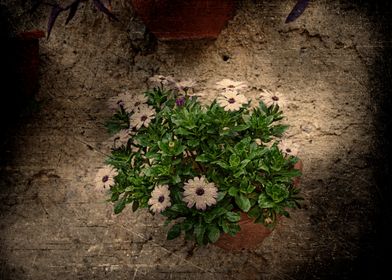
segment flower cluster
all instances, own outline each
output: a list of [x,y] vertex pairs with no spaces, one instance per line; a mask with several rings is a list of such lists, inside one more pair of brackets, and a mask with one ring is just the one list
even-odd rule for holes
[[283,115],[277,103],[279,100],[270,95],[255,108],[250,107],[250,100],[245,96],[248,86],[245,82],[238,82],[227,79],[218,82],[213,90],[217,97],[211,104],[204,106],[198,100],[198,96],[204,95],[196,89],[197,84],[192,80],[176,81],[173,77],[155,76],[148,81],[154,86],[143,95],[133,95],[127,92],[110,99],[111,108],[115,108],[116,112],[107,124],[109,132],[114,133],[112,152],[107,161],[108,166],[98,172],[96,183],[99,189],[110,189],[115,214],[120,212],[130,203],[134,212],[139,208],[148,208],[152,214],[161,214],[174,223],[168,233],[168,238],[172,239],[184,232],[187,237],[194,237],[199,244],[216,241],[222,232],[234,235],[239,231],[240,212],[246,212],[255,222],[274,227],[278,215],[288,215],[286,208],[298,208],[299,191],[292,182],[301,173],[293,167],[298,160],[296,156],[297,148],[286,139],[281,139],[287,126],[281,123]]

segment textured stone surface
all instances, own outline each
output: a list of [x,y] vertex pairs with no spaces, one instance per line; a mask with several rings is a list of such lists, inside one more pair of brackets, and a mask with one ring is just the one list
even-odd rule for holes
[[[3,146],[0,187],[0,245],[1,278],[8,279],[338,279],[349,279],[359,269],[377,275],[377,268],[368,262],[374,255],[374,223],[377,212],[377,190],[373,167],[369,162],[375,158],[376,130],[374,117],[378,109],[370,73],[382,42],[373,23],[359,7],[338,1],[313,1],[302,17],[292,24],[285,25],[284,20],[295,1],[240,1],[236,15],[216,41],[204,41],[165,43],[155,41],[134,15],[127,2],[113,1],[113,12],[119,16],[121,22],[113,22],[94,10],[91,3],[82,4],[74,20],[67,26],[62,25],[67,15],[60,15],[50,39],[41,41],[41,89],[37,98],[40,102],[40,110],[24,121],[20,128],[12,130]],[[207,88],[222,78],[244,80],[253,86],[249,96],[255,96],[264,89],[279,93],[288,100],[284,110],[290,129],[287,135],[301,146],[300,156],[304,163],[303,178],[301,184],[306,207],[292,213],[292,219],[285,219],[257,250],[228,253],[212,245],[200,248],[182,239],[167,241],[162,219],[141,211],[133,214],[129,208],[117,217],[103,195],[94,191],[94,177],[108,153],[105,143],[109,137],[103,125],[111,113],[106,103],[109,98],[127,89],[138,95],[145,89],[147,78],[156,73],[197,80],[201,88]],[[42,6],[32,17],[23,13],[28,9],[16,1],[8,6],[16,30],[45,29],[48,9]]]

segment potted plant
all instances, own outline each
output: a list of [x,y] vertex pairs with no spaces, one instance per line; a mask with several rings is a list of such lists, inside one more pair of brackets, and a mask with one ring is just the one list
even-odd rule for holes
[[[257,225],[257,229],[250,227],[252,235],[260,235],[273,229],[281,216],[290,217],[287,208],[299,208],[299,190],[296,186],[295,180],[301,173],[298,166],[299,160],[281,138],[287,126],[280,123],[283,117],[275,96],[260,101],[258,105],[252,108],[251,102],[240,92],[248,87],[245,83],[232,81],[227,79],[217,83],[216,90],[221,92],[211,104],[203,105],[199,100],[203,93],[192,90],[195,82],[189,81],[175,82],[174,79],[156,75],[152,80],[159,85],[136,97],[126,92],[110,100],[116,111],[107,125],[110,132],[114,133],[112,151],[107,160],[107,165],[97,173],[97,188],[110,191],[115,213],[120,213],[129,203],[134,211],[140,208],[146,208],[154,215],[162,215],[167,218],[166,225],[171,225],[166,238],[173,239],[184,233],[186,238],[195,239],[198,244],[216,243],[222,247],[230,249],[251,248],[256,244],[247,245],[246,225]],[[242,241],[233,247],[226,244],[235,242],[236,236],[242,237]],[[250,242],[261,242],[259,238]]]
[[[130,0],[131,5],[136,13],[141,19],[149,30],[159,39],[164,40],[206,39],[216,39],[229,20],[233,18],[236,7],[234,0],[134,0]],[[47,30],[48,39],[52,29],[56,20],[61,13],[68,13],[65,24],[68,24],[74,17],[81,3],[88,0],[68,0],[66,4],[52,3],[48,3],[44,1],[38,1],[34,5],[32,10],[36,10],[40,4],[52,6],[48,21]],[[298,0],[296,4],[286,19],[286,23],[296,20],[305,10],[310,0]],[[117,21],[119,20],[116,15],[112,13],[112,6],[109,0],[106,6],[102,0],[92,0],[93,5],[100,11],[108,16],[109,19]]]

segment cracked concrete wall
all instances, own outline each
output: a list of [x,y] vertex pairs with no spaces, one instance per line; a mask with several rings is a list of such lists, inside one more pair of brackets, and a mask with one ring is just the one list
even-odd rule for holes
[[[40,101],[40,110],[24,121],[22,127],[12,131],[6,144],[5,162],[1,168],[1,249],[2,277],[12,279],[199,279],[204,277],[215,279],[328,279],[332,277],[346,279],[358,272],[358,260],[365,262],[374,255],[372,222],[377,214],[374,168],[369,164],[376,150],[376,121],[374,117],[377,109],[371,89],[371,68],[382,47],[373,22],[359,6],[338,1],[314,1],[299,20],[288,25],[283,24],[285,17],[293,5],[293,1],[245,1],[239,1],[236,15],[216,41],[160,42],[151,36],[134,14],[128,2],[113,1],[113,12],[120,17],[120,22],[112,22],[94,9],[90,3],[84,3],[71,23],[64,27],[65,15],[59,17],[49,40],[41,40],[41,89],[36,98]],[[247,81],[252,88],[247,94],[254,98],[264,89],[279,93],[286,99],[285,122],[290,125],[287,136],[300,145],[304,167],[301,185],[305,202],[304,209],[292,212],[292,218],[283,220],[270,237],[256,250],[230,254],[212,245],[200,249],[181,239],[166,242],[163,220],[144,211],[133,213],[128,209],[116,217],[102,194],[94,192],[94,176],[106,157],[108,136],[103,125],[111,113],[107,106],[107,99],[126,90],[139,95],[145,90],[147,79],[155,73],[198,80],[200,89],[209,88],[213,83],[223,78]],[[16,0],[5,4],[11,14],[14,28],[18,31],[45,27],[49,9],[42,7],[32,15],[26,13],[28,8]],[[369,263],[368,271],[377,273],[373,263]]]

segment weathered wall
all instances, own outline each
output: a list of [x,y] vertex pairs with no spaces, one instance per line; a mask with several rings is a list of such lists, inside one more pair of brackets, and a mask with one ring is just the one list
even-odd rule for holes
[[[0,222],[2,274],[14,279],[107,279],[135,278],[140,279],[200,279],[204,277],[219,279],[328,279],[353,275],[364,261],[363,269],[376,273],[373,263],[367,263],[374,255],[373,244],[377,197],[374,169],[369,163],[375,156],[376,127],[375,118],[378,106],[374,101],[371,76],[372,66],[381,48],[373,22],[358,6],[338,1],[313,1],[299,21],[286,25],[284,20],[295,1],[245,1],[239,1],[236,15],[216,41],[178,42],[167,43],[157,41],[145,32],[143,24],[136,18],[127,2],[113,1],[113,12],[120,17],[120,22],[112,22],[94,9],[91,3],[82,4],[73,22],[64,27],[65,15],[59,17],[49,40],[41,40],[41,89],[37,97],[41,104],[40,110],[24,122],[24,127],[10,135],[8,163],[1,167],[2,181],[1,201],[2,217]],[[109,137],[103,125],[111,113],[106,104],[108,98],[128,89],[138,95],[145,89],[147,78],[156,73],[197,80],[200,88],[207,88],[223,77],[246,81],[253,87],[248,96],[255,96],[264,88],[281,94],[287,101],[284,111],[290,128],[287,136],[300,145],[304,169],[302,184],[305,207],[283,221],[268,240],[256,251],[230,254],[212,246],[194,249],[192,243],[181,240],[166,241],[161,219],[152,217],[146,212],[131,213],[129,209],[117,217],[113,215],[111,206],[105,203],[103,196],[94,192],[93,177],[108,153],[105,143]],[[16,30],[45,29],[49,9],[42,7],[33,15],[24,14],[26,10],[18,1],[8,1],[6,5],[13,16],[12,23]]]

